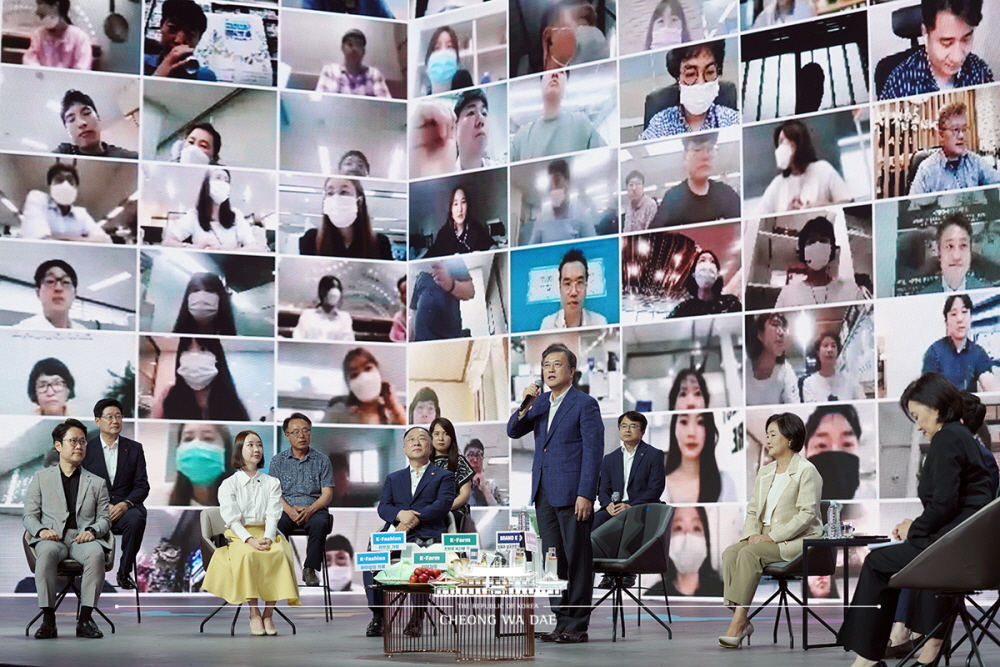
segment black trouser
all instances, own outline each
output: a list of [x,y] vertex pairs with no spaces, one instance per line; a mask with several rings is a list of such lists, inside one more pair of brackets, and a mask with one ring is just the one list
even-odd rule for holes
[[140,505],[135,505],[127,510],[117,521],[112,524],[112,532],[121,535],[121,557],[118,570],[119,574],[133,572],[137,554],[141,546],[147,521],[147,513],[146,508]]
[[[901,590],[888,587],[889,579],[923,551],[906,541],[898,545],[877,549],[868,555],[862,568],[851,604],[847,611],[839,636],[844,647],[869,660],[880,660],[886,648],[896,612],[898,600]],[[933,591],[922,591],[912,590],[909,607],[911,629],[922,634],[928,633],[951,609],[951,600],[937,597]],[[944,636],[943,629],[934,634],[935,638]]]
[[593,517],[585,521],[578,521],[575,514],[575,506],[554,507],[549,504],[545,493],[543,480],[540,480],[534,501],[543,552],[547,554],[549,547],[555,547],[558,560],[557,574],[559,578],[568,581],[568,588],[558,597],[550,597],[550,608],[556,616],[556,630],[587,631],[589,623],[593,594],[593,549],[591,539]]
[[284,512],[278,522],[277,528],[283,535],[288,536],[297,529],[304,529],[307,537],[306,557],[302,567],[320,571],[325,557],[325,539],[332,529],[332,517],[326,509],[315,512],[301,527]]

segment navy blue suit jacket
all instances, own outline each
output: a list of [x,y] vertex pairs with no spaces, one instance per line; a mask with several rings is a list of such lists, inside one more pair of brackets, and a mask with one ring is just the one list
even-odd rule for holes
[[[665,488],[665,461],[663,452],[642,440],[637,446],[630,470],[627,503],[631,506],[659,502]],[[616,492],[620,494],[619,502],[624,502],[624,476],[623,453],[620,447],[604,457],[601,468],[599,497],[602,509],[612,503],[612,493]]]
[[142,444],[119,435],[117,472],[115,479],[111,481],[104,457],[101,439],[99,435],[88,442],[86,453],[81,465],[86,470],[104,479],[109,493],[111,505],[127,500],[137,507],[142,507],[150,489]]
[[420,513],[418,526],[407,534],[407,541],[412,541],[418,538],[431,538],[439,542],[447,527],[447,516],[456,495],[456,489],[454,473],[430,463],[420,479],[415,493],[411,495],[410,466],[389,474],[385,481],[378,509],[378,515],[386,521],[385,530],[396,523],[397,514],[402,510],[413,510]]
[[507,435],[512,438],[519,438],[531,432],[535,435],[535,450],[532,468],[532,481],[531,498],[533,503],[540,481],[544,475],[546,497],[550,505],[557,507],[574,506],[578,495],[592,500],[596,497],[604,445],[604,427],[597,400],[574,387],[570,387],[552,421],[551,430],[548,425],[551,392],[545,392],[537,398],[521,420],[516,412],[511,416],[507,426]]

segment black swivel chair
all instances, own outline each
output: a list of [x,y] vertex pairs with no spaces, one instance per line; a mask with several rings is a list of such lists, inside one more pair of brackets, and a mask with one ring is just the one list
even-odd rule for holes
[[612,595],[613,633],[613,642],[616,642],[619,617],[621,621],[622,636],[625,637],[625,624],[623,592],[630,597],[668,632],[668,637],[672,639],[672,630],[623,584],[624,579],[630,575],[659,574],[666,571],[669,558],[669,545],[674,507],[659,503],[635,506],[611,518],[594,531],[591,536],[594,556],[593,565],[594,572],[605,574],[612,581],[611,589],[593,606],[592,611],[601,605],[608,597]]
[[773,631],[773,642],[777,644],[778,630],[783,612],[786,620],[790,641],[790,648],[794,648],[794,638],[791,622],[788,597],[792,599],[802,608],[803,612],[811,615],[829,630],[836,635],[837,631],[808,607],[805,603],[790,590],[789,583],[807,576],[825,576],[835,574],[836,560],[834,550],[829,547],[811,547],[809,560],[810,570],[807,574],[803,572],[803,554],[791,560],[778,562],[767,565],[763,570],[763,576],[769,577],[777,582],[779,589],[749,615],[749,620],[757,615],[777,597],[778,601],[778,608]]
[[[679,84],[675,83],[648,94],[645,99],[643,129],[647,128],[652,117],[657,113],[669,107],[677,106],[680,102],[680,91]],[[714,103],[737,110],[737,88],[734,82],[720,80],[720,89]]]
[[884,86],[891,72],[904,60],[920,48],[918,40],[922,33],[922,20],[920,3],[894,10],[891,18],[893,34],[910,42],[910,48],[882,58],[876,65],[874,75],[875,86],[877,98],[881,99]]

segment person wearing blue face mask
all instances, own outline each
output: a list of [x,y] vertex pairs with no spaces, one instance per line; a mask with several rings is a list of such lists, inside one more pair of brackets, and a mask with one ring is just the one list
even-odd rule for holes
[[429,41],[425,57],[425,70],[428,83],[425,89],[425,94],[435,94],[473,85],[468,71],[460,68],[459,40],[454,30],[447,26],[441,26],[434,31]]
[[227,475],[225,462],[231,457],[231,442],[229,429],[223,425],[193,422],[184,424],[178,433],[178,441],[174,455],[174,461],[177,473],[169,499],[169,504],[185,506],[190,505],[213,506],[218,505],[218,488]]

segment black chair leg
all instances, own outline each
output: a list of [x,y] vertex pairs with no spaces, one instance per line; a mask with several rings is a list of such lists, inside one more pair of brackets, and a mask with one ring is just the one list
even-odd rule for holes
[[291,627],[294,636],[296,633],[296,627],[294,623],[275,605],[274,609]]
[[787,602],[784,594],[784,590],[779,586],[778,609],[775,619],[775,622],[773,630],[773,643],[777,643],[778,630],[782,614],[782,608]]
[[619,602],[617,593],[618,589],[619,581],[617,577],[612,578],[612,587],[610,592],[612,593],[612,609],[613,631],[613,643],[616,642],[617,636],[618,622]]
[[109,619],[99,607],[94,607],[94,611],[96,611],[109,625],[111,629],[112,634],[116,633],[115,632],[115,626],[113,622]]
[[133,576],[136,583],[135,594],[136,601],[136,605],[137,623],[141,623],[141,605],[139,595],[139,589],[138,582],[139,582],[137,566],[137,561],[133,566]]
[[236,608],[231,625],[231,636],[235,636],[235,628],[242,606],[242,602]]
[[668,638],[672,640],[672,632],[669,626],[666,624],[654,613],[638,598],[629,590],[625,589],[624,592],[630,597],[668,632]]
[[760,605],[753,611],[748,615],[748,620],[752,619],[758,614],[774,600],[774,598],[778,597],[780,593],[780,590],[772,594],[765,602]]
[[626,635],[626,624],[623,594],[624,586],[624,577],[617,593],[621,621],[622,637],[624,639]]
[[333,620],[332,605],[332,597],[329,578],[327,561],[324,553],[323,566],[323,588],[324,614],[325,622],[329,622]]
[[[57,595],[56,599],[54,602],[53,609],[57,611],[70,589],[69,583],[63,587],[63,588]],[[30,628],[42,615],[44,611],[40,610],[29,622],[26,627],[25,634],[26,638],[30,633]]]
[[205,624],[220,611],[230,603],[224,601],[223,604],[218,607],[201,622],[199,632],[203,634]]
[[784,590],[782,597],[783,605],[790,642],[790,649],[794,649],[794,635],[792,629],[790,614],[790,606],[788,600],[787,582],[783,581],[781,585]]

